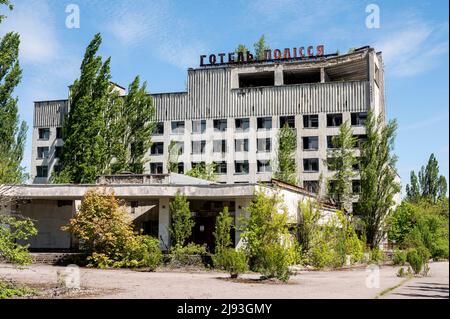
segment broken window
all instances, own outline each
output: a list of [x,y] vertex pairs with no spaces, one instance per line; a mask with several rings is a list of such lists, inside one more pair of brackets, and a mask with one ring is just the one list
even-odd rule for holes
[[319,146],[319,143],[318,136],[312,136],[310,137],[303,137],[303,150],[318,150]]
[[62,137],[62,127],[57,127],[56,130],[56,138],[61,139]]
[[48,166],[44,165],[42,166],[37,166],[36,169],[37,173],[37,177],[41,178],[45,178],[48,177]]
[[337,127],[341,125],[342,123],[342,113],[338,113],[334,114],[327,114],[327,126],[330,127]]
[[312,180],[308,181],[304,181],[303,184],[303,188],[310,192],[317,193],[318,193],[319,187],[319,182],[316,180]]
[[275,80],[274,72],[272,71],[268,71],[266,72],[243,73],[242,73],[238,75],[239,79],[239,88],[253,87],[266,86],[274,86]]
[[235,173],[238,174],[248,174],[249,172],[249,164],[247,160],[243,160],[245,161],[235,161]]
[[179,162],[178,164],[177,162],[177,173],[180,174],[184,174],[184,164],[183,162]]
[[191,154],[203,154],[205,153],[206,141],[204,140],[200,140],[202,141],[192,141],[192,147]]
[[164,133],[164,123],[162,122],[157,122],[155,126],[155,128],[153,134],[154,135],[163,135]]
[[353,135],[356,139],[355,148],[361,148],[363,143],[366,141],[367,141],[367,135],[365,134],[356,134],[358,135]]
[[156,142],[151,145],[151,155],[155,156],[159,155],[163,155],[164,151],[164,143],[162,142]]
[[295,116],[281,116],[280,119],[280,128],[282,128],[286,125],[291,128],[295,128]]
[[163,172],[163,163],[159,162],[154,162],[156,163],[150,163],[150,173],[153,174],[162,174]]
[[354,126],[364,126],[367,118],[367,112],[357,112],[355,113],[351,113],[351,125]]
[[48,158],[49,154],[49,147],[38,147],[37,150],[37,155],[39,159],[44,159]]
[[235,152],[248,152],[249,146],[248,142],[249,143],[248,139],[236,139],[235,142]]
[[39,139],[46,140],[48,140],[50,136],[50,129],[48,128],[39,128],[38,131]]
[[183,121],[172,121],[171,124],[172,134],[184,134],[185,128],[185,122]]
[[55,158],[60,158],[62,154],[62,146],[56,146],[55,149]]
[[309,158],[307,159],[303,159],[303,163],[304,171],[307,172],[318,172],[319,170],[319,159],[317,158]]
[[258,138],[257,141],[257,152],[270,152],[271,150],[271,139],[269,138]]
[[206,128],[206,120],[193,120],[192,123],[192,133],[195,134],[202,134],[205,132]]
[[327,136],[327,147],[328,149],[332,149],[336,148],[336,147],[333,142],[335,136]]
[[217,119],[213,121],[214,131],[217,132],[225,132],[227,128],[227,119]]
[[304,128],[318,128],[319,126],[319,118],[317,114],[313,115],[304,115],[303,118],[303,124]]
[[260,130],[271,130],[272,128],[272,118],[270,117],[260,117],[262,118],[257,118],[257,129]]
[[271,169],[270,161],[268,160],[258,160],[257,163],[257,172],[259,173],[268,172],[272,172],[272,167]]
[[313,83],[320,83],[321,80],[320,69],[314,69],[310,70],[284,70],[283,73],[283,80],[285,85],[302,84]]
[[216,174],[227,174],[227,165],[226,161],[221,161],[219,162],[214,162],[215,166]]
[[249,129],[249,118],[238,118],[240,119],[235,119],[235,130],[241,132],[247,132]]

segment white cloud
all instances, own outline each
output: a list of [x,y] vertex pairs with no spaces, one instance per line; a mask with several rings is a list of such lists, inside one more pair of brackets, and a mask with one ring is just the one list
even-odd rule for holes
[[387,72],[399,77],[410,76],[416,75],[429,70],[437,66],[439,62],[439,57],[448,53],[448,24],[444,25],[432,25],[419,20],[414,20],[395,26],[396,31],[390,32],[393,28],[387,31],[387,35],[375,43],[375,47],[383,52],[383,57],[386,67]]

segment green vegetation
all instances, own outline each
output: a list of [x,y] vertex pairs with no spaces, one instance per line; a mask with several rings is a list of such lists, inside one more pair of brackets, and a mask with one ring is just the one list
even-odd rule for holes
[[220,253],[214,260],[214,266],[217,268],[222,268],[229,272],[232,278],[237,278],[239,274],[245,273],[248,269],[248,263],[247,256],[244,251],[234,249],[234,248],[227,247],[223,249]]
[[407,252],[402,250],[396,249],[393,253],[393,264],[396,265],[404,266],[406,264],[407,260]]
[[18,286],[11,282],[8,282],[0,280],[0,299],[7,299],[13,297],[20,297],[37,295],[37,291],[33,289],[26,287]]
[[295,185],[297,184],[297,177],[295,157],[297,144],[296,130],[291,129],[287,124],[279,130],[278,135],[277,167],[276,171],[274,173],[274,178],[287,183]]
[[169,231],[171,238],[171,246],[175,246],[182,247],[185,245],[187,239],[191,236],[192,232],[192,228],[195,222],[194,221],[189,207],[189,203],[186,196],[180,193],[177,193],[174,199],[170,204],[171,223],[170,224]]
[[254,53],[255,51],[254,57],[255,59],[260,61],[264,60],[265,56],[265,50],[269,50],[270,48],[266,43],[264,33],[259,39],[258,41],[254,43]]
[[87,266],[92,267],[104,268],[111,267],[147,267],[153,270],[160,264],[162,257],[158,240],[148,236],[134,234],[132,224],[128,214],[113,194],[97,190],[88,190],[84,196],[79,209],[68,225],[63,227],[62,229],[69,232],[79,240],[81,250],[85,252],[88,257],[86,258]]
[[198,163],[195,167],[188,171],[185,175],[210,181],[215,181],[217,180],[216,169],[216,164],[214,163],[207,164],[203,163]]

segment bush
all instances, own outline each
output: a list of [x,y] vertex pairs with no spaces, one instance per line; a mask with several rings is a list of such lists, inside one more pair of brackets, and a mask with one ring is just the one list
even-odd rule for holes
[[310,250],[309,256],[310,256],[309,260],[312,266],[316,268],[320,269],[331,266],[333,264],[334,254],[334,253],[327,242],[321,241],[321,242],[314,243],[316,244]]
[[416,275],[420,273],[422,269],[424,263],[423,256],[420,254],[419,254],[417,250],[413,248],[414,249],[410,249],[407,253],[407,260],[411,267],[413,271]]
[[183,246],[179,245],[171,247],[170,252],[170,264],[175,267],[192,266],[203,266],[203,256],[207,254],[206,245],[199,245],[192,243],[187,244],[189,245]]
[[407,252],[402,250],[397,250],[399,249],[393,251],[393,264],[402,266],[405,265],[405,264],[407,260]]
[[37,292],[33,289],[25,287],[17,286],[14,283],[0,280],[0,299],[5,299],[13,297],[20,297],[33,295],[37,295]]
[[376,263],[382,262],[384,259],[384,255],[383,253],[378,246],[375,246],[370,252],[370,261]]
[[159,240],[150,236],[139,235],[141,236],[135,236],[134,240],[130,240],[126,248],[128,252],[128,254],[125,259],[125,263],[124,266],[129,267],[148,267],[150,271],[154,271],[162,262],[162,253],[159,246]]
[[291,274],[289,269],[290,261],[289,251],[281,244],[268,244],[270,245],[263,246],[262,249],[259,262],[259,270],[264,278],[276,278],[282,281],[287,282]]
[[245,273],[248,269],[247,255],[243,251],[237,250],[233,248],[224,248],[218,255],[214,256],[214,263],[215,267],[219,266],[229,272],[232,278],[237,278],[239,274]]

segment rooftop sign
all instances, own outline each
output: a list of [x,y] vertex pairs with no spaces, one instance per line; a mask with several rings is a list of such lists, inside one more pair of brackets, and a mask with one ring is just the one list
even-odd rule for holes
[[290,60],[300,60],[324,56],[324,45],[317,45],[315,48],[314,46],[302,47],[286,48],[282,50],[278,49],[270,50],[272,49],[264,50],[264,58],[261,60],[256,59],[250,51],[245,52],[238,52],[211,54],[209,56],[205,55],[200,55],[200,67],[218,65],[241,64],[245,64],[279,60],[283,61]]

